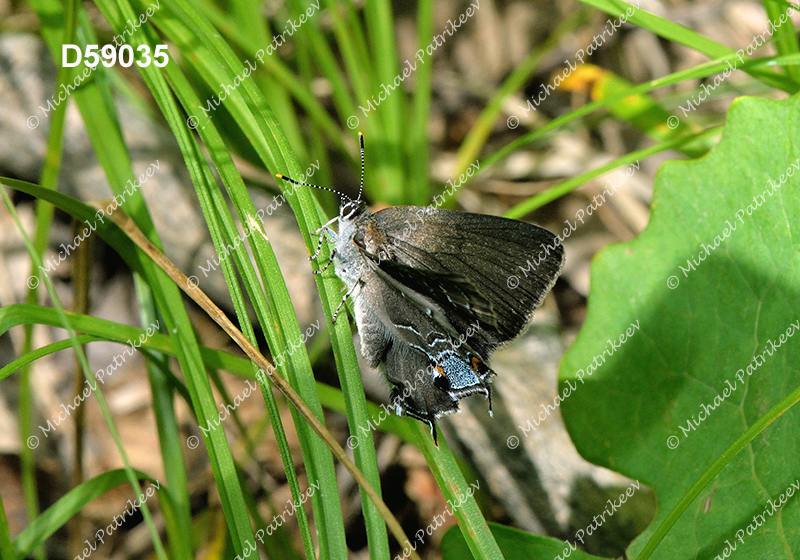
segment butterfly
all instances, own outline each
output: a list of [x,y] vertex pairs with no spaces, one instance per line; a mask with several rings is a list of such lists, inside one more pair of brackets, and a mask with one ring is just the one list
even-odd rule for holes
[[[317,250],[309,259],[317,259],[326,240],[333,245],[328,263],[314,273],[323,273],[332,262],[336,274],[348,289],[334,314],[333,321],[348,298],[352,298],[362,353],[371,367],[380,367],[392,387],[391,401],[398,416],[404,414],[427,424],[436,443],[435,419],[459,410],[460,399],[479,393],[487,398],[491,415],[491,376],[497,375],[487,364],[492,351],[520,335],[561,272],[566,255],[556,236],[544,229],[521,221],[479,214],[411,206],[388,207],[372,214],[361,198],[364,180],[364,137],[359,133],[362,169],[360,191],[355,201],[344,194],[338,215],[313,233],[319,235]],[[544,259],[524,270],[524,278],[514,272],[540,246],[549,246]],[[278,175],[282,179],[296,184],[334,191]]]

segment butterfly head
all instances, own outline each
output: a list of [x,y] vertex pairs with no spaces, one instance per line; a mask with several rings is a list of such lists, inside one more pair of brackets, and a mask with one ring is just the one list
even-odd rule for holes
[[359,140],[361,159],[361,177],[360,186],[357,198],[354,200],[349,199],[343,202],[340,208],[340,220],[353,220],[364,213],[366,210],[366,205],[361,199],[364,183],[365,161],[363,133],[359,132]]
[[350,221],[354,220],[364,213],[367,209],[365,203],[360,200],[346,200],[340,207],[339,218],[343,221]]
[[281,174],[277,174],[277,178],[290,182],[294,184],[311,187],[332,192],[342,197],[342,201],[339,211],[339,221],[351,221],[359,217],[367,211],[366,205],[361,199],[364,183],[365,159],[363,134],[359,132],[359,141],[361,157],[361,177],[360,186],[357,198],[354,200],[343,194],[329,188],[298,181],[285,176]]

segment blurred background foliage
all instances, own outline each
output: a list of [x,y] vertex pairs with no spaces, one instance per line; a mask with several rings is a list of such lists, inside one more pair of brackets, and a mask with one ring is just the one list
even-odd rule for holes
[[[9,201],[0,214],[0,492],[0,558],[75,558],[151,483],[161,489],[90,554],[96,558],[233,558],[257,547],[265,557],[384,558],[407,552],[425,557],[487,557],[554,558],[631,480],[588,462],[577,452],[558,411],[529,437],[520,428],[556,395],[559,360],[586,320],[590,259],[606,245],[633,240],[648,224],[655,172],[668,159],[699,159],[718,143],[730,101],[743,94],[782,100],[800,86],[796,16],[785,1],[645,0],[630,4],[614,0],[356,2],[129,0],[0,2],[0,171]],[[495,419],[488,418],[485,402],[465,402],[461,413],[443,421],[440,450],[416,421],[391,417],[374,426],[389,392],[378,373],[359,363],[350,325],[329,320],[340,299],[341,284],[331,273],[314,277],[306,258],[317,246],[310,232],[336,212],[337,198],[321,191],[285,193],[273,174],[301,177],[354,196],[360,170],[356,137],[360,129],[367,139],[366,198],[371,205],[430,204],[529,220],[557,232],[635,163],[635,174],[566,240],[568,266],[527,334],[495,356]],[[158,170],[120,205],[136,227],[224,310],[246,339],[268,357],[284,356],[277,369],[308,408],[290,406],[292,396],[256,379],[257,367],[184,291],[192,292],[110,219],[38,283],[28,279],[94,220],[96,209],[154,165]],[[133,46],[168,44],[168,67],[98,67],[57,103],[86,67],[61,68],[62,44],[113,44],[116,37]],[[619,557],[656,516],[656,496],[645,488],[579,548],[602,557]],[[41,428],[133,339],[158,320],[161,331],[47,437]],[[450,506],[464,503],[412,551],[397,532],[401,527],[411,542]],[[746,48],[785,12],[793,17],[752,53]],[[321,489],[279,526],[276,520],[313,485]],[[358,482],[341,464],[342,447],[364,475]],[[364,489],[366,482],[380,493],[392,516],[380,511]],[[313,415],[324,422],[331,441],[321,439],[307,421]],[[290,352],[315,320],[322,327],[305,345]],[[244,390],[258,383],[261,398],[240,398]],[[560,83],[541,103],[531,105],[557,78]],[[463,183],[459,178],[473,162],[480,171]],[[258,530],[278,526],[257,545]],[[713,80],[735,63],[731,78]],[[478,482],[476,495],[461,499]]]

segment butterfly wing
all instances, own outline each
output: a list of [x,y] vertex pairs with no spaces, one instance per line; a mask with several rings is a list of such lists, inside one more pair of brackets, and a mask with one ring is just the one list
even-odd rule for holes
[[[463,332],[467,325],[476,319],[480,321],[481,329],[472,345],[485,357],[495,348],[519,335],[558,277],[564,262],[564,251],[557,237],[548,231],[524,222],[491,216],[419,207],[391,207],[373,214],[374,230],[381,233],[383,258],[376,259],[375,254],[366,252],[387,275],[408,286],[435,285],[429,295],[447,314],[457,331]],[[438,285],[430,280],[431,276],[440,278]]]
[[[386,378],[393,386],[392,403],[410,415],[432,425],[436,417],[458,411],[458,399],[478,393],[490,398],[491,394],[488,378],[494,373],[470,344],[471,338],[455,332],[441,307],[425,293],[420,293],[394,279],[368,259],[361,272],[363,281],[355,295],[354,308],[362,344],[362,352],[372,365],[384,364]],[[478,322],[474,321],[467,334],[471,335],[478,332]]]
[[[362,343],[362,352],[373,366],[384,364],[387,379],[393,385],[392,398],[395,407],[432,426],[436,418],[458,410],[459,399],[477,392],[491,398],[489,379],[493,372],[486,363],[490,351],[518,335],[553,284],[563,265],[564,252],[554,235],[536,226],[496,217],[411,207],[386,209],[361,218],[346,243],[336,249],[356,252],[350,255],[358,262],[358,289],[354,294],[355,312]],[[524,278],[515,274],[522,261],[539,250],[545,243],[551,246],[545,258],[524,269]],[[515,284],[509,280],[512,276],[519,281]]]

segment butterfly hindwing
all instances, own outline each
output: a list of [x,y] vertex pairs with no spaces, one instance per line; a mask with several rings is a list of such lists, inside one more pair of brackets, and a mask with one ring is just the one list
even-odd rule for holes
[[[474,335],[480,332],[480,323],[476,320],[462,333],[455,332],[437,302],[405,285],[400,284],[371,262],[361,271],[364,282],[356,295],[355,312],[362,343],[362,352],[372,365],[384,363],[387,380],[393,385],[395,395],[402,395],[397,403],[412,416],[429,421],[458,409],[458,399],[477,393],[490,397],[489,376],[494,374],[478,351],[472,347]],[[381,304],[365,305],[367,301]],[[413,383],[414,390],[409,389],[409,383]]]

